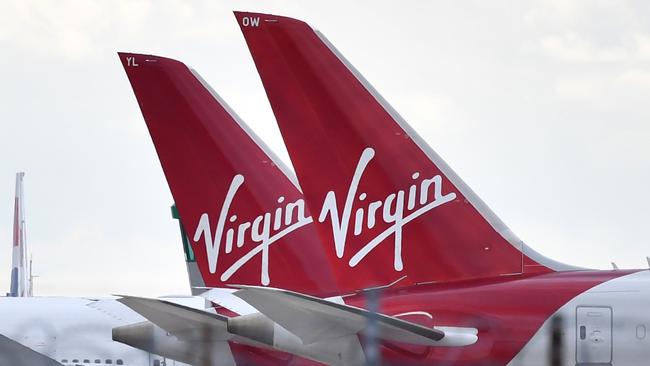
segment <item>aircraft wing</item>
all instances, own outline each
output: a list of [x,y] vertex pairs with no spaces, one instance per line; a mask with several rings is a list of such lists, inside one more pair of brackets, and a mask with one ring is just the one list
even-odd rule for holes
[[162,300],[127,296],[124,296],[116,301],[118,301],[127,306],[164,330],[184,341],[198,341],[202,342],[215,341],[226,341],[232,338],[232,335],[227,332],[227,317],[218,314],[196,309]]
[[63,366],[62,364],[17,342],[14,341],[7,337],[0,335],[0,365],[25,366]]
[[445,328],[445,331],[435,328],[430,328],[394,317],[372,312],[355,307],[307,295],[285,290],[254,286],[237,286],[240,290],[233,294],[247,302],[269,318],[301,339],[304,344],[310,344],[319,341],[338,338],[362,332],[374,321],[378,338],[386,340],[414,344],[438,346],[460,346],[473,344],[478,340],[476,328]]

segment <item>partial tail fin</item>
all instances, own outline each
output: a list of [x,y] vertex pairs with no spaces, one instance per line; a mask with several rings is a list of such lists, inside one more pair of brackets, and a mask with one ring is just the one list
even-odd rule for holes
[[196,262],[196,258],[191,244],[191,240],[186,231],[180,218],[177,206],[174,203],[171,207],[172,218],[178,220],[185,261],[191,290],[193,295],[197,295],[204,292],[206,286]]
[[228,284],[242,284],[269,285],[314,294],[336,293],[335,282],[309,213],[295,180],[287,169],[198,75],[181,62],[156,56],[120,53],[120,57],[142,111],[180,215],[182,225],[187,232],[193,257],[202,281],[194,278],[192,287],[219,287]]
[[399,115],[329,42],[323,35],[302,21],[272,15],[235,12],[236,16],[262,80],[308,204],[311,208],[320,234],[335,249],[334,264],[342,290],[390,283],[406,275],[400,285],[432,281],[444,281],[530,272],[542,272],[570,268],[547,259],[526,247],[485,204],[406,123]]
[[10,291],[8,295],[12,297],[27,297],[32,295],[30,277],[29,279],[30,272],[28,268],[26,242],[25,220],[24,211],[23,182],[25,173],[19,171],[16,176],[15,198],[13,236],[12,265]]

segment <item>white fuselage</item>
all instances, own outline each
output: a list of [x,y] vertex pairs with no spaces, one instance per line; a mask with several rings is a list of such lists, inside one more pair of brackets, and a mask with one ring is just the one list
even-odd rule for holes
[[0,334],[55,360],[65,365],[87,364],[98,365],[119,365],[132,366],[185,365],[171,360],[163,362],[163,358],[131,347],[112,340],[112,328],[145,320],[127,307],[112,299],[93,300],[81,298],[46,297],[18,298],[4,297],[0,299]]

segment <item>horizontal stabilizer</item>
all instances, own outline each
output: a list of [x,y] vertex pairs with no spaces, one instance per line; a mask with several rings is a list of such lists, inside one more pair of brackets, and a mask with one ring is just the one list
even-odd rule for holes
[[216,341],[226,341],[232,338],[232,335],[227,332],[227,317],[202,310],[196,309],[162,300],[127,296],[124,296],[118,301],[135,311],[154,324],[180,339],[185,341],[189,341],[193,340],[201,342]]
[[[218,360],[218,364],[214,362],[192,363],[193,364],[204,364],[235,365],[228,340],[243,345],[286,352],[328,364],[340,363],[342,359],[346,365],[360,365],[364,363],[353,361],[362,359],[362,351],[354,346],[354,342],[359,340],[345,337],[314,345],[304,346],[298,337],[283,329],[259,312],[252,314],[230,318],[214,314],[161,300],[132,297],[125,297],[118,300],[146,318],[152,323],[176,337],[180,342],[170,342],[168,337],[162,337],[146,322],[120,327],[113,329],[113,339],[140,349],[163,355],[163,350],[168,351],[168,355],[174,354],[178,360],[187,360],[186,356],[208,360]],[[243,364],[261,364],[252,360]],[[189,348],[194,354],[186,352]]]
[[447,336],[444,331],[434,328],[429,328],[394,317],[372,312],[355,307],[285,290],[252,286],[237,286],[241,289],[234,294],[301,339],[304,344],[309,344],[325,340],[343,337],[363,331],[372,321],[376,322],[377,332],[379,339],[414,344],[438,346],[461,346],[475,343],[478,338],[475,329],[456,328]]

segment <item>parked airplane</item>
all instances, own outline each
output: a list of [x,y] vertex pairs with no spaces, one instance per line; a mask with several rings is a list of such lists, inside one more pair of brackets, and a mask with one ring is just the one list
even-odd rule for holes
[[[153,56],[120,55],[139,101],[189,236],[205,283],[223,286],[243,268],[259,270],[260,278],[243,276],[236,292],[210,290],[205,296],[241,316],[216,317],[159,301],[134,298],[121,300],[173,334],[196,334],[196,330],[213,329],[203,343],[216,335],[237,345],[224,331],[246,342],[254,340],[266,346],[330,364],[364,364],[372,349],[361,345],[366,338],[379,338],[384,363],[396,364],[513,365],[545,365],[549,359],[551,326],[560,328],[560,360],[571,365],[639,365],[649,356],[646,310],[650,304],[649,271],[592,271],[569,266],[544,258],[518,239],[321,35],[303,22],[273,15],[236,13],[270,100],[305,195],[286,200],[285,191],[275,192],[278,184],[265,185],[260,173],[266,173],[272,183],[278,174],[273,162],[244,142],[252,136],[232,130],[232,125],[210,117],[218,98],[197,87],[185,65]],[[319,265],[290,267],[284,257],[292,258],[291,235],[315,228],[318,238],[310,237],[301,246],[308,256],[318,244],[324,250],[341,296],[323,299],[317,287],[300,292],[285,273],[318,279],[324,268]],[[377,291],[381,291],[379,315],[364,309]],[[299,341],[287,348],[286,342],[286,330]],[[241,167],[247,156],[260,170]],[[305,215],[284,217],[298,206]],[[281,358],[269,362],[290,362]]]
[[[23,183],[24,173],[17,173],[15,206],[12,275],[11,280],[11,290],[7,297],[0,297],[0,365],[22,366],[69,365],[82,365],[86,364],[103,365],[159,366],[165,364],[169,366],[184,364],[112,341],[112,331],[114,327],[144,320],[141,316],[114,299],[67,298],[59,297],[32,297],[32,283],[26,260],[26,240],[23,191]],[[205,300],[198,297],[166,298],[166,300],[201,309],[205,308]],[[147,330],[152,334],[164,333],[160,328],[152,327]],[[194,263],[187,260],[189,275],[194,271]],[[195,361],[191,357],[186,360]]]
[[[546,363],[551,318],[562,317],[564,364],[593,365],[641,365],[650,357],[650,337],[646,336],[650,321],[650,272],[646,270],[612,271],[585,270],[552,261],[536,252],[522,242],[417,134],[322,34],[301,21],[280,16],[252,13],[235,13],[262,80],[305,196],[305,201],[315,215],[313,221],[324,243],[329,243],[330,262],[342,291],[392,282],[406,277],[382,293],[381,313],[395,317],[407,313],[420,315],[408,317],[424,325],[472,327],[478,329],[478,339],[474,344],[458,348],[420,347],[416,353],[412,349],[386,344],[381,348],[386,362],[401,364],[419,359],[422,363],[465,365],[541,365]],[[290,331],[295,324],[283,322],[293,309],[278,297],[275,308],[264,303],[265,296],[247,296],[249,303]],[[345,303],[362,306],[364,296],[354,295],[345,298]],[[329,325],[314,314],[311,325],[314,330]]]
[[[59,297],[40,297],[18,298],[0,298],[0,335],[12,341],[65,365],[80,365],[84,364],[107,365],[160,366],[166,358],[133,348],[112,340],[112,329],[118,326],[143,321],[142,317],[114,299],[69,298]],[[6,365],[21,366],[31,366],[33,363],[22,363],[20,354],[2,352],[2,359],[12,360]],[[182,302],[189,306],[203,308],[204,301],[199,298],[174,298],[169,300]],[[183,365],[168,360],[167,365]]]
[[[267,90],[288,145],[294,142],[286,134],[282,120],[292,113],[287,103],[304,102],[292,117],[301,118],[305,145],[318,144],[319,158],[289,148],[294,164],[316,165],[322,174],[300,179],[305,190],[322,185],[339,183],[344,189],[322,191],[319,199],[303,198],[292,175],[195,72],[179,62],[162,57],[124,53],[120,56],[146,121],[185,228],[191,228],[187,239],[206,289],[244,283],[236,290],[213,289],[202,295],[219,305],[216,316],[156,300],[126,297],[121,300],[181,342],[173,346],[190,352],[216,346],[214,355],[227,364],[267,363],[271,364],[306,363],[306,358],[330,364],[364,364],[370,355],[362,340],[379,337],[384,361],[395,364],[424,363],[546,365],[552,317],[563,316],[564,349],[573,349],[562,357],[580,362],[602,359],[615,331],[627,336],[616,346],[617,364],[634,364],[647,355],[646,320],[641,310],[650,303],[647,271],[588,271],[550,261],[519,243],[511,244],[514,237],[468,190],[441,160],[424,160],[422,148],[409,143],[415,134],[388,124],[386,119],[369,130],[358,129],[344,116],[362,117],[371,111],[330,98],[326,107],[298,88],[284,95],[281,104],[272,90]],[[380,239],[366,255],[377,262],[339,265],[336,237],[351,241],[376,227]],[[362,164],[331,148],[366,141],[380,151],[395,149],[402,161],[378,164],[389,171],[371,171],[369,151]],[[114,338],[145,349],[156,341],[136,325],[117,328]],[[241,25],[286,23],[293,32],[305,23],[270,18],[261,23],[263,15],[237,14]],[[303,83],[327,92],[329,83],[275,69],[271,73],[292,79],[287,88]],[[363,291],[382,285],[380,315],[366,310],[375,291]],[[403,188],[397,185],[402,163],[413,170]],[[308,71],[322,68],[298,60],[291,67]],[[356,105],[353,95],[338,89],[331,92]],[[415,237],[408,233],[420,220],[428,220]],[[274,34],[282,44],[301,54],[292,42]],[[398,234],[404,249],[378,251],[392,243],[397,248]],[[283,62],[291,61],[283,54],[271,54],[268,58]],[[323,77],[346,87],[335,73]],[[281,34],[300,40],[307,37],[282,30]],[[268,39],[257,43],[278,50]],[[309,212],[316,206],[321,212],[314,219]],[[616,298],[606,294],[613,289],[620,291]],[[452,206],[453,210],[437,213],[444,206]],[[370,193],[375,184],[384,191]],[[412,250],[428,259],[424,264]],[[286,352],[271,356],[269,349]],[[616,320],[608,330],[607,320]],[[401,253],[401,270],[396,258]],[[383,137],[366,140],[367,135]],[[350,135],[335,134],[340,129]]]

